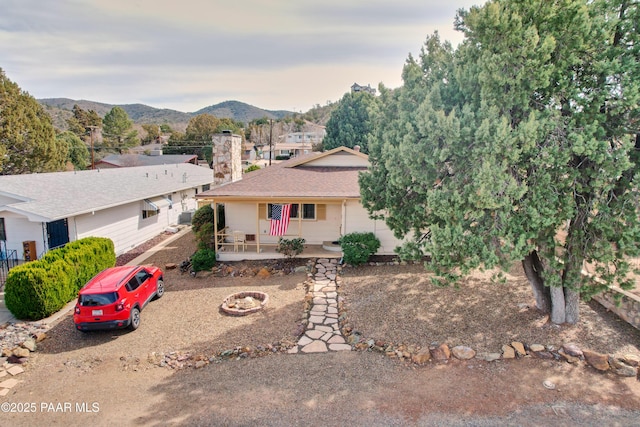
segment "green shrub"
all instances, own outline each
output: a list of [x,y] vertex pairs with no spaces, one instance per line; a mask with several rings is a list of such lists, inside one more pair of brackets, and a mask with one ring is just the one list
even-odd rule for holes
[[39,320],[55,313],[76,297],[79,290],[84,284],[99,272],[115,265],[116,259],[113,242],[106,238],[91,237],[69,243],[63,247],[52,250],[46,253],[41,259],[18,266],[9,271],[5,285],[5,304],[14,316],[19,319]]
[[216,254],[214,250],[210,249],[199,249],[191,258],[193,272],[212,270],[216,263]]
[[293,258],[300,254],[304,249],[305,238],[286,239],[280,238],[278,244],[276,248],[276,252],[281,253],[288,258]]
[[214,212],[212,206],[208,204],[203,206],[196,210],[192,218],[191,222],[194,233],[198,233],[201,227],[207,224],[214,224]]
[[345,263],[357,266],[366,263],[371,255],[375,254],[381,245],[379,239],[371,232],[355,232],[342,236],[339,241],[343,254],[343,259]]
[[255,164],[253,164],[245,169],[244,172],[246,173],[261,169],[259,165]]

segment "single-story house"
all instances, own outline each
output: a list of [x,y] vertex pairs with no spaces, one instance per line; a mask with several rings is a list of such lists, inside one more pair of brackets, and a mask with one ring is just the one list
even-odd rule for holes
[[190,163],[198,166],[198,155],[185,155],[181,154],[175,155],[163,155],[161,150],[153,150],[150,155],[142,154],[113,154],[106,156],[95,163],[95,168],[105,169],[110,168],[114,168],[140,166],[165,165],[181,163]]
[[195,195],[211,188],[213,178],[211,169],[189,163],[180,163],[171,165],[162,165],[63,172],[0,176],[0,248],[5,256],[15,250],[19,259],[34,259],[51,249],[85,237],[107,237],[114,241],[117,256],[154,237],[188,217],[184,222],[190,221],[190,215],[197,207]]
[[[279,238],[291,239],[299,237],[304,238],[306,246],[315,246],[335,251],[337,241],[341,236],[354,232],[373,232],[382,244],[377,254],[394,254],[394,249],[402,242],[395,238],[384,221],[371,219],[362,205],[358,180],[359,173],[366,170],[369,164],[368,155],[344,146],[325,152],[316,152],[245,174],[241,180],[219,186],[196,196],[199,205],[211,204],[217,213],[219,204],[224,206],[225,228],[221,231],[216,231],[215,240],[218,244],[217,257],[223,261],[280,257],[275,251]],[[278,215],[289,210],[287,230],[276,230],[271,228],[279,223]]]

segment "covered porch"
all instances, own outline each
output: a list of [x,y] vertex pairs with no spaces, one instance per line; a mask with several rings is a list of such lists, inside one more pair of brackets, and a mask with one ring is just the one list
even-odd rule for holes
[[[236,246],[232,243],[226,243],[218,246],[216,253],[217,261],[234,261],[255,260],[274,259],[285,258],[284,255],[276,251],[276,245],[263,245],[258,249],[256,244],[249,242],[242,246]],[[304,244],[304,249],[302,253],[296,256],[296,258],[342,258],[342,252],[339,246],[327,241],[326,245],[310,244]]]
[[[226,261],[284,258],[284,255],[276,251],[280,239],[292,240],[298,238],[304,239],[304,250],[298,257],[317,257],[342,258],[341,247],[336,243],[345,228],[344,221],[347,200],[331,198],[280,198],[267,200],[259,198],[215,197],[215,198],[200,200],[201,204],[210,204],[215,213],[214,218],[214,239],[218,260]],[[287,225],[282,233],[274,233],[272,229],[272,209],[285,204],[291,205]],[[224,224],[222,218],[222,212],[224,212]]]

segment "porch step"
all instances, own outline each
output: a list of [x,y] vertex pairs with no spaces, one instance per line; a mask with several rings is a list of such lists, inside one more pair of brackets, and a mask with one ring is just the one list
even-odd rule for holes
[[341,247],[336,241],[330,242],[332,241],[324,241],[322,244],[323,249],[334,252],[341,252]]

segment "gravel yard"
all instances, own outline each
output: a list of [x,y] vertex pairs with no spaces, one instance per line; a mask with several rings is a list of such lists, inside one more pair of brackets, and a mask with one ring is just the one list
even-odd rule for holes
[[[335,425],[535,425],[570,422],[585,425],[602,425],[603,420],[621,425],[634,425],[640,415],[640,382],[635,378],[623,378],[611,373],[599,373],[586,366],[530,358],[496,362],[452,360],[444,364],[431,363],[422,367],[410,366],[376,352],[350,352],[288,355],[285,350],[288,342],[294,341],[304,321],[305,272],[284,274],[281,261],[231,263],[215,273],[182,274],[178,268],[165,270],[165,297],[150,303],[142,312],[139,330],[82,334],[74,329],[70,313],[53,326],[26,368],[21,381],[6,398],[10,401],[84,401],[100,403],[99,414],[10,414],[6,421],[14,426],[52,424],[81,425],[283,425],[318,424]],[[640,333],[593,302],[582,305],[582,321],[577,326],[551,326],[531,306],[533,301],[525,279],[516,268],[510,273],[507,284],[492,284],[486,275],[476,275],[458,288],[434,288],[420,265],[382,265],[343,269],[341,289],[348,325],[367,338],[422,348],[434,342],[467,345],[479,351],[499,352],[502,345],[515,341],[559,345],[568,341],[598,352],[640,354]],[[256,290],[270,295],[266,309],[242,318],[221,313],[220,303],[231,293]],[[180,263],[196,250],[190,232],[154,252],[141,263],[161,266]],[[234,350],[235,360],[208,359],[213,355]],[[117,261],[125,264],[150,247],[142,247]],[[543,379],[558,386],[552,392],[542,386]],[[254,274],[266,265],[271,274]],[[148,246],[169,238],[163,235],[150,242]],[[197,361],[201,362],[202,369],[187,368]],[[175,369],[182,359],[185,369]],[[172,356],[176,364],[164,363]]]

